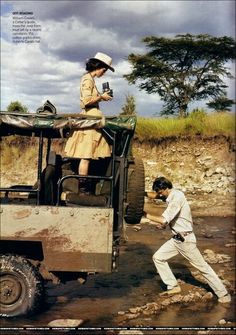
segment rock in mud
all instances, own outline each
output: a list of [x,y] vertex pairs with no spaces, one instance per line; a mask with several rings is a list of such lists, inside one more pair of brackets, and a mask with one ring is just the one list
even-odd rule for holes
[[202,300],[205,301],[211,300],[213,298],[213,294],[211,292],[207,292],[204,296],[203,294]]
[[139,225],[140,226],[137,225],[133,227],[133,230],[137,232],[141,230],[143,228]]
[[203,235],[205,238],[213,238],[213,234],[205,232]]
[[221,325],[225,325],[227,323],[225,319],[221,319],[218,323]]
[[165,299],[165,300],[161,302],[161,306],[164,306],[165,307],[171,304],[171,299],[169,298],[170,299]]
[[171,303],[179,303],[183,300],[183,296],[179,294],[176,294],[178,295],[173,295],[175,296],[171,297]]
[[49,322],[48,325],[50,327],[77,327],[81,325],[84,321],[85,320],[77,319],[59,319]]
[[160,310],[161,306],[161,305],[155,302],[150,302],[152,303],[147,303],[146,305],[142,306],[143,311],[144,309],[144,314],[149,315],[149,314],[153,314],[157,311]]
[[195,294],[195,300],[198,300],[202,298],[201,294],[199,292],[195,292],[194,296]]
[[169,306],[173,304],[183,303],[184,304],[197,301],[207,301],[212,299],[214,295],[210,292],[206,292],[203,288],[202,290],[195,292],[191,291],[187,294],[185,295],[179,294],[163,299],[159,299],[158,301],[154,302],[150,302],[145,305],[130,308],[128,311],[124,312],[123,311],[119,312],[118,311],[118,315],[123,316],[120,324],[124,324],[125,321],[137,318],[141,315],[145,316],[149,316],[154,314],[158,314],[161,310],[165,310]]
[[211,264],[222,263],[229,262],[231,261],[231,257],[225,254],[216,254],[213,250],[209,249],[205,249],[203,253],[203,256],[206,261]]
[[129,312],[133,314],[137,314],[137,313],[141,312],[142,308],[141,310],[141,307],[137,307],[135,308],[131,308],[130,307]]
[[229,248],[230,247],[235,247],[236,245],[236,243],[229,243],[225,244],[225,247]]
[[126,315],[126,319],[130,319],[129,320],[137,318],[139,315],[139,313],[135,314],[131,313],[127,313]]

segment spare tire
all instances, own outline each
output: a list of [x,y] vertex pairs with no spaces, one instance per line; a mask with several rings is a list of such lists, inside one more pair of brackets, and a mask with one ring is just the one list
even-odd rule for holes
[[135,161],[129,165],[128,172],[127,195],[127,200],[128,206],[127,204],[125,219],[126,223],[131,224],[139,224],[143,214],[144,201],[145,187],[145,177],[143,161],[140,159],[135,158]]

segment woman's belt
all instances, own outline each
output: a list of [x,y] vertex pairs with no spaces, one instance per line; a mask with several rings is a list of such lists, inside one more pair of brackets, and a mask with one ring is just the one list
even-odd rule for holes
[[93,104],[95,105],[90,105],[87,107],[82,107],[81,105],[82,110],[87,111],[91,110],[91,109],[95,108],[99,109],[99,105],[97,104]]

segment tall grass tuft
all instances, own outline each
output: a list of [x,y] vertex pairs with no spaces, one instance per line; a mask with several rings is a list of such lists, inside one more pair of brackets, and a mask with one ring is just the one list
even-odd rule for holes
[[138,118],[136,130],[136,135],[140,141],[149,140],[153,140],[157,139],[161,137],[176,137],[189,136],[193,137],[197,135],[208,136],[224,135],[226,136],[235,137],[235,114],[226,112],[218,113],[220,112],[208,114],[203,110],[196,109],[191,112],[188,117],[184,118]]
[[13,184],[15,183],[20,184],[24,184],[35,183],[37,176],[37,161],[38,151],[37,142],[35,138],[31,138],[16,136],[10,136],[2,139],[1,144],[1,158],[0,165],[2,177],[1,180],[1,186],[7,186],[5,179],[11,179]]

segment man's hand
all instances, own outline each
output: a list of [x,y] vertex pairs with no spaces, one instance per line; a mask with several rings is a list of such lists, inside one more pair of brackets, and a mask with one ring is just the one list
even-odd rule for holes
[[153,221],[148,222],[152,225],[153,225],[157,228],[155,229],[162,230],[166,228],[166,226],[160,223],[155,222]]
[[164,225],[160,224],[156,224],[156,229],[161,230],[163,230],[167,227]]
[[145,192],[145,196],[151,199],[156,199],[157,195],[157,193],[153,191],[151,192]]

